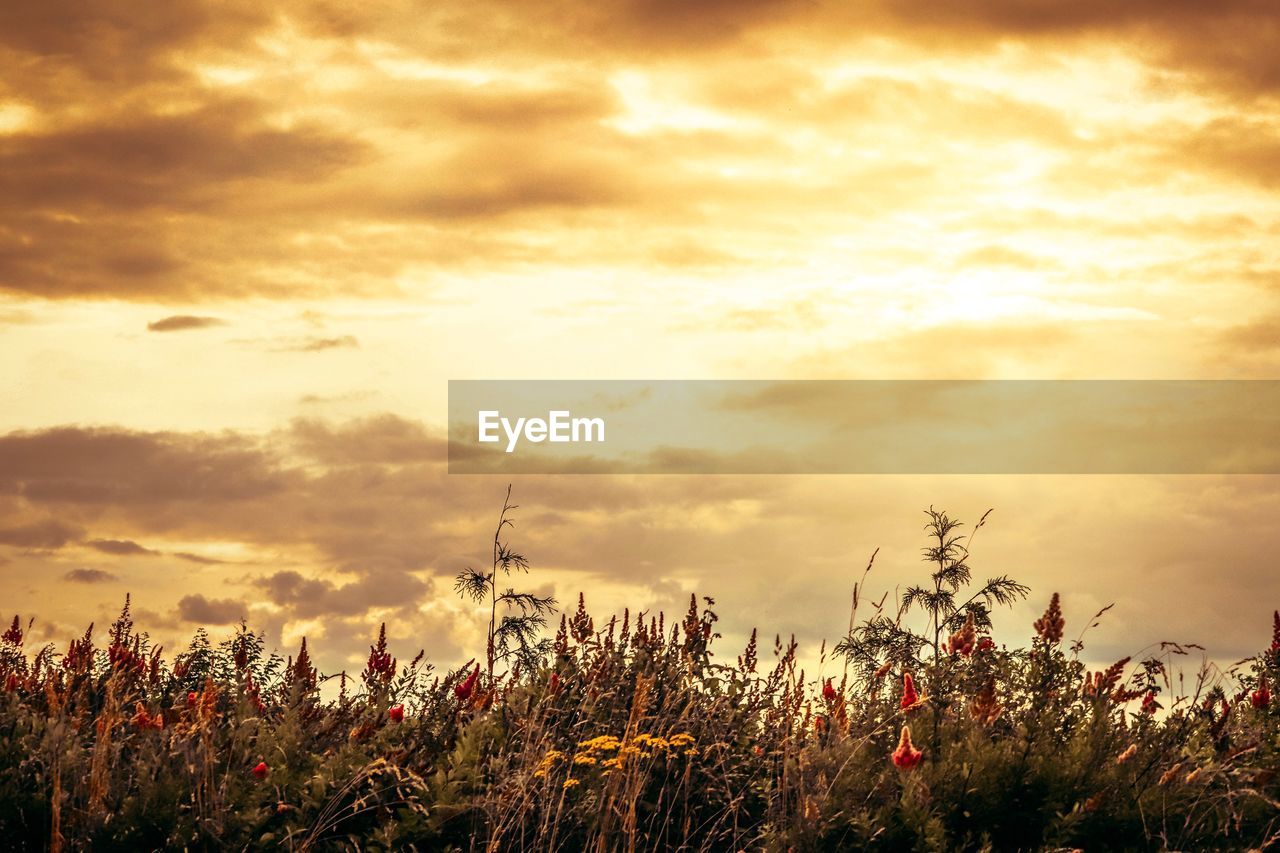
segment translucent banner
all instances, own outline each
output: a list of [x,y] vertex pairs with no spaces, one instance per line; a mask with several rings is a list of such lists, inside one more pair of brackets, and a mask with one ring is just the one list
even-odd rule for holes
[[461,474],[817,474],[1280,474],[1280,381],[1264,380],[948,380],[722,381],[456,380],[449,383],[449,472]]

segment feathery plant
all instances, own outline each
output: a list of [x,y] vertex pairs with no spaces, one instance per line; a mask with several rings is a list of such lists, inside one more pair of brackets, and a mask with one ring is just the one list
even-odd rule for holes
[[499,589],[499,577],[509,577],[514,573],[528,573],[529,564],[525,556],[511,548],[502,538],[505,527],[515,525],[509,514],[519,507],[510,503],[512,488],[509,484],[493,539],[492,564],[488,572],[468,567],[457,575],[454,588],[461,597],[480,603],[487,599],[490,606],[490,616],[487,628],[486,671],[489,682],[493,681],[495,664],[513,661],[527,670],[538,669],[551,647],[551,641],[540,636],[556,604],[556,598],[517,591],[513,588]]
[[[968,561],[970,553],[966,540],[971,543],[973,536],[966,537],[956,532],[963,523],[930,506],[925,529],[931,541],[923,551],[923,560],[933,566],[928,585],[911,585],[904,591],[894,616],[887,615],[879,603],[874,615],[851,629],[847,637],[834,648],[848,659],[867,677],[886,660],[907,668],[919,668],[924,662],[921,654],[927,649],[932,650],[932,659],[937,660],[944,654],[943,636],[959,630],[970,621],[977,632],[990,631],[992,609],[996,606],[1009,606],[1027,597],[1030,588],[1003,575],[988,579],[977,590],[972,590],[973,577]],[[921,631],[913,628],[905,621],[913,611],[922,612],[927,620]],[[973,532],[981,528],[990,514],[990,509],[980,519]]]

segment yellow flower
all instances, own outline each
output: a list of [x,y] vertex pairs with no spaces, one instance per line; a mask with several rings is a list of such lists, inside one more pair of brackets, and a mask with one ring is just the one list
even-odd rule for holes
[[576,765],[595,765],[598,759],[586,754],[579,754],[574,757],[573,763]]
[[566,780],[563,784],[563,789],[567,790],[574,787],[578,786],[581,782],[579,780],[570,778]]

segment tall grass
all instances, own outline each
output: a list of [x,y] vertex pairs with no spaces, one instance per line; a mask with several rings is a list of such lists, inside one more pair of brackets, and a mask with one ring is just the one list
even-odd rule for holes
[[[29,647],[19,618],[0,639],[0,837],[12,849],[407,849],[430,850],[1258,849],[1280,841],[1277,719],[1268,688],[1280,678],[1280,613],[1264,652],[1224,672],[1206,663],[1184,691],[1171,669],[1194,649],[1167,643],[1150,656],[1089,673],[1080,658],[1084,642],[1063,643],[1072,621],[1055,594],[1022,648],[999,644],[990,636],[990,611],[1027,595],[1026,588],[1004,577],[974,585],[957,521],[929,511],[926,581],[860,615],[866,572],[854,590],[855,618],[834,652],[848,663],[839,677],[813,680],[800,669],[795,642],[777,638],[720,658],[713,600],[693,598],[682,617],[625,612],[596,620],[582,596],[549,638],[523,626],[504,634],[497,578],[525,561],[501,540],[513,507],[506,505],[498,527],[493,572],[474,572],[462,593],[493,605],[486,650],[456,671],[436,673],[421,655],[399,664],[380,631],[359,677],[339,676],[325,699],[306,643],[287,660],[266,651],[261,637],[245,627],[218,645],[199,632],[186,651],[167,661],[134,626],[127,606],[99,644],[92,627],[62,651]],[[516,600],[509,616],[543,616],[546,608]]]

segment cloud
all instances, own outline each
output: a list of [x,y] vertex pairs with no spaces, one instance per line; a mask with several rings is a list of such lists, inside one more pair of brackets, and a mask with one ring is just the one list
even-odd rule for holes
[[243,602],[232,599],[207,598],[201,594],[193,594],[182,597],[178,603],[178,614],[183,621],[204,625],[224,625],[238,622],[248,614],[248,609]]
[[142,546],[130,540],[94,539],[84,542],[86,546],[104,553],[121,556],[128,555],[154,555],[158,553]]
[[190,297],[197,293],[248,292],[253,285],[229,282],[217,268],[238,262],[233,254],[217,257],[216,243],[271,215],[269,199],[289,200],[284,186],[302,187],[359,161],[363,147],[358,141],[333,135],[315,125],[301,124],[284,131],[265,122],[262,105],[248,100],[222,100],[174,113],[131,112],[70,126],[0,135],[0,287],[44,297],[83,296],[104,290],[126,297]]
[[[229,434],[203,435],[71,427],[12,433],[0,437],[0,493],[19,493],[30,501],[86,506],[161,505],[190,502],[251,500],[282,491],[297,474],[288,472],[250,437]],[[68,527],[56,537],[63,542],[72,534]]]
[[53,519],[48,519],[23,525],[0,528],[0,543],[24,548],[41,549],[58,549],[81,538],[84,533],[82,528]]
[[359,348],[359,343],[356,337],[349,335],[331,337],[313,337],[300,340],[281,347],[277,351],[290,352],[319,352],[333,349],[352,348]]
[[210,557],[188,552],[174,552],[170,555],[183,560],[202,565],[221,565],[226,564],[230,561]]
[[102,570],[84,567],[67,571],[63,576],[64,580],[77,583],[92,584],[110,582],[118,580],[117,575]]
[[186,315],[174,315],[147,324],[148,330],[154,332],[164,332],[188,330],[206,328],[225,324],[226,322],[217,318]]

